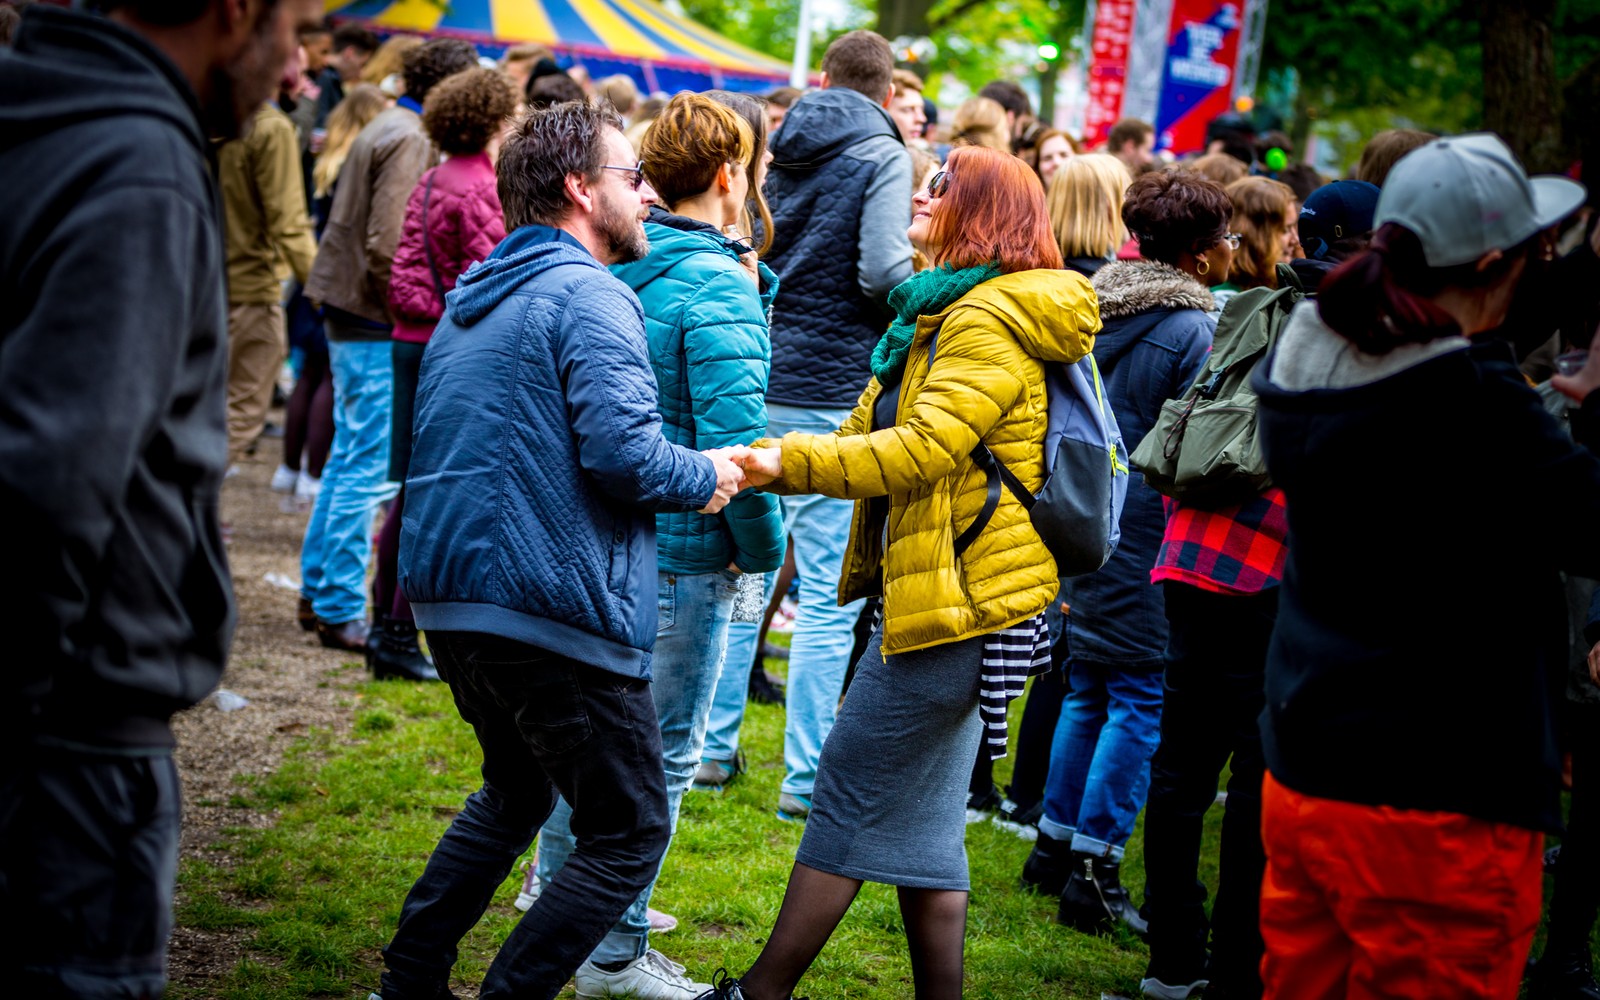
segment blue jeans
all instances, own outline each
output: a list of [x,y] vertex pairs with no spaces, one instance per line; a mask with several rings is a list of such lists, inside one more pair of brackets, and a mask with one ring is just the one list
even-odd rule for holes
[[391,342],[353,342],[332,340],[330,344],[330,366],[334,392],[335,437],[306,533],[301,554],[302,596],[310,600],[318,619],[333,625],[367,617],[366,579],[372,546],[370,535],[373,513],[381,502],[394,496],[397,486],[387,481],[393,384]]
[[[747,701],[749,680],[754,668],[760,623],[734,622],[728,628],[727,651],[712,701],[702,755],[704,759],[727,763],[734,760],[738,754],[739,736]],[[764,575],[763,605],[770,602],[779,571],[773,571]]]
[[482,786],[471,794],[439,842],[405,900],[394,937],[384,951],[383,1000],[436,1000],[446,994],[460,939],[475,926],[556,801],[558,793],[577,803],[574,826],[582,839],[559,884],[548,886],[508,935],[481,982],[482,1000],[548,1000],[558,994],[617,918],[655,875],[667,843],[669,826],[649,682],[608,672],[537,647],[486,634],[434,631],[428,634],[440,675],[449,686],[461,717],[472,726],[482,749]]
[[[781,791],[807,797],[811,796],[821,749],[834,722],[855,639],[854,629],[865,601],[857,600],[840,608],[837,591],[855,503],[816,495],[780,497],[786,533],[793,544],[800,589],[799,610],[792,637],[786,693],[785,774]],[[734,756],[759,626],[742,624],[730,630],[725,676],[719,681],[713,718],[714,728],[708,739],[708,759],[731,760]],[[837,429],[851,411],[840,409],[812,409],[768,404],[768,436],[776,438],[790,432],[827,435]]]
[[1162,670],[1141,670],[1071,659],[1068,665],[1070,686],[1055,733],[1045,794],[1045,812],[1038,828],[1050,838],[1071,841],[1071,849],[1120,861],[1149,789],[1151,758],[1159,741],[1162,700]]
[[[660,728],[670,827],[675,833],[680,806],[700,761],[711,698],[722,668],[728,626],[737,589],[735,575],[726,571],[703,574],[660,574],[658,631],[652,659],[652,689]],[[656,880],[652,879],[589,958],[596,962],[626,962],[642,956],[648,949],[648,906]],[[577,845],[569,826],[571,808],[561,800],[540,832],[538,858],[541,883],[555,882]]]

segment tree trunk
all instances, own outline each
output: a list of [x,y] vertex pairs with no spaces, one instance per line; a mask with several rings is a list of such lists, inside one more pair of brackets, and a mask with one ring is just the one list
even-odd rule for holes
[[1532,172],[1549,172],[1564,167],[1560,99],[1556,75],[1553,34],[1556,0],[1485,0],[1482,27],[1483,71],[1483,118],[1485,128],[1499,134]]
[[922,37],[930,34],[929,11],[933,5],[933,0],[879,0],[876,31],[891,41],[901,36]]

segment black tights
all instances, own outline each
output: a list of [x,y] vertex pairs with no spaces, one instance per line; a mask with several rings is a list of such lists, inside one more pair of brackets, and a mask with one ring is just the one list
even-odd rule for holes
[[[860,890],[862,881],[827,873],[796,862],[774,930],[755,963],[739,982],[748,1000],[786,1000],[822,950]],[[966,891],[900,888],[898,898],[910,952],[916,1000],[959,1000],[962,994],[964,937],[968,898]]]

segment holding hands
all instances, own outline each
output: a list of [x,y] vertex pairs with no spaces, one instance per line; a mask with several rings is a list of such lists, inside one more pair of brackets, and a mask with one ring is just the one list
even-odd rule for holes
[[701,453],[713,462],[717,480],[716,490],[711,499],[699,512],[705,514],[716,514],[746,485],[744,470],[736,463],[739,456],[750,450],[742,446],[711,449]]
[[712,461],[717,477],[717,488],[711,500],[699,512],[705,514],[715,514],[722,510],[730,500],[745,488],[765,486],[781,477],[782,470],[781,447],[751,448],[744,446],[733,446],[706,450],[701,453]]
[[782,477],[782,450],[780,445],[771,447],[742,449],[743,454],[733,459],[742,467],[747,485],[758,488],[769,484]]

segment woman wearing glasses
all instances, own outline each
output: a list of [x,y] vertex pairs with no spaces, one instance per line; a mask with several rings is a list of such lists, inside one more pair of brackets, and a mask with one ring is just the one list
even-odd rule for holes
[[[734,240],[746,203],[755,139],[746,119],[708,97],[684,92],[669,101],[641,142],[643,176],[659,197],[643,225],[651,250],[642,259],[613,266],[613,272],[636,292],[643,309],[664,434],[671,443],[698,450],[745,444],[764,435],[770,354],[767,311],[778,280],[745,243]],[[670,818],[675,829],[681,801],[699,764],[712,697],[721,669],[739,575],[777,570],[784,556],[784,538],[776,497],[747,490],[717,515],[665,514],[657,516],[659,624],[652,660],[654,698],[661,732]],[[648,947],[651,885],[575,975],[579,996],[692,997],[710,987],[685,979],[682,968]],[[563,803],[540,834],[540,871],[558,871],[574,845]]]
[[[1146,926],[1119,880],[1122,856],[1149,787],[1150,761],[1160,733],[1163,657],[1168,638],[1161,593],[1149,584],[1166,523],[1160,496],[1133,470],[1122,515],[1120,545],[1101,571],[1067,581],[1061,598],[1070,608],[1065,625],[1070,690],[1057,725],[1038,840],[1023,870],[1023,882],[1062,898],[1059,921],[1090,932],[1110,930],[1118,921],[1141,935]],[[1165,401],[1180,394],[1196,377],[1213,340],[1211,285],[1228,277],[1235,237],[1227,231],[1232,207],[1222,186],[1192,171],[1169,171],[1143,175],[1128,188],[1122,206],[1122,222],[1139,240],[1144,260],[1109,262],[1092,278],[1104,326],[1094,351],[1124,440],[1131,446],[1147,434]]]
[[998,151],[964,146],[914,199],[909,238],[934,264],[898,286],[888,298],[897,315],[872,356],[872,377],[851,416],[833,435],[792,434],[752,452],[745,464],[750,482],[785,494],[816,493],[858,501],[839,592],[842,600],[882,596],[881,619],[822,751],[812,808],[776,927],[746,976],[717,984],[720,1000],[787,1000],[867,880],[897,886],[918,1000],[960,997],[969,878],[964,847],[966,786],[981,745],[992,745],[984,721],[1005,712],[979,714],[987,673],[1047,659],[1043,613],[1057,591],[1056,566],[1018,500],[1005,490],[987,524],[981,522],[987,477],[970,456],[981,441],[1033,490],[1041,485],[1046,414],[1045,362],[1074,362],[1090,351],[1099,323],[1088,281],[1063,267],[1037,179],[1022,161]]

